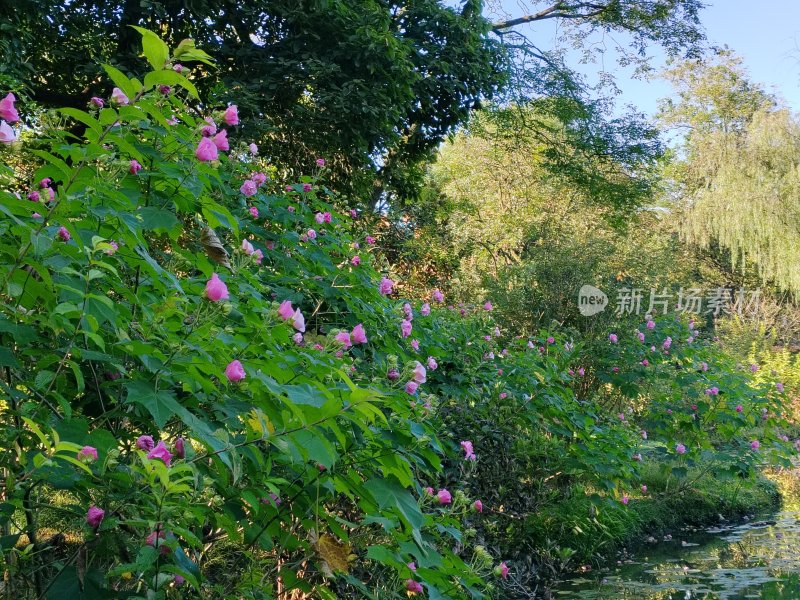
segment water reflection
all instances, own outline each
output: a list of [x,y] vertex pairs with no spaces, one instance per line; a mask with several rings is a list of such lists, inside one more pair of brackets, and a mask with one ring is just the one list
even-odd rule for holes
[[800,599],[800,509],[794,506],[771,517],[771,521],[715,528],[697,532],[676,534],[673,540],[640,549],[635,559],[607,570],[567,580],[552,590],[552,598],[672,600],[717,599],[735,600],[757,598],[770,600],[783,599]]

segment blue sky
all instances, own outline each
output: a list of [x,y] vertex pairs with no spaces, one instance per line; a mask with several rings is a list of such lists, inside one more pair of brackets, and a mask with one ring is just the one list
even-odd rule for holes
[[[800,112],[800,0],[711,0],[702,12],[701,19],[706,31],[709,45],[727,46],[741,56],[752,80],[784,99],[789,107]],[[579,55],[572,53],[568,55],[570,66],[585,74],[590,82],[596,80],[598,71],[604,68],[615,76],[618,87],[623,91],[618,102],[632,105],[650,116],[656,112],[659,98],[670,95],[670,86],[661,80],[644,81],[632,79],[631,70],[618,67],[613,54],[609,54],[602,64],[579,65]],[[533,4],[522,0],[496,0],[497,9],[493,12],[490,1],[487,14],[493,16],[518,16],[549,5],[544,3]],[[555,21],[545,21],[518,29],[543,48],[552,47],[557,27]],[[662,55],[654,47],[655,65],[663,64]],[[619,41],[625,38],[614,35]]]

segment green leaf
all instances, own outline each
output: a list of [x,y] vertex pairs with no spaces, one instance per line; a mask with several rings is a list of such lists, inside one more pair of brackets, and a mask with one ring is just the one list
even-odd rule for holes
[[153,384],[149,382],[139,380],[130,382],[126,387],[127,391],[127,402],[141,405],[149,411],[158,427],[162,429],[169,419],[182,409],[181,407],[171,392],[166,390],[157,390]]
[[162,208],[152,207],[145,207],[139,211],[142,223],[143,230],[158,230],[169,231],[173,229],[179,222],[176,216],[171,212]]
[[101,134],[103,129],[99,121],[86,112],[75,108],[68,107],[60,109],[60,112],[84,124],[99,135]]
[[145,77],[144,82],[145,89],[150,89],[158,85],[180,86],[187,90],[191,97],[199,99],[199,95],[194,85],[183,75],[169,69],[164,70],[149,72]]
[[372,495],[381,510],[388,509],[396,510],[403,519],[414,529],[420,529],[425,521],[416,501],[408,490],[404,488],[395,480],[391,478],[382,479],[372,478],[363,485]]
[[107,64],[102,64],[102,66],[114,83],[129,99],[133,99],[136,95],[138,91],[131,80],[124,75],[119,69]]
[[169,57],[169,47],[155,33],[141,27],[131,26],[142,35],[143,53],[152,67],[157,70],[163,69]]

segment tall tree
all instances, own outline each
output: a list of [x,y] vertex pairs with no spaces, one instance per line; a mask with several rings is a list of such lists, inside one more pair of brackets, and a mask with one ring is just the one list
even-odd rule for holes
[[[172,45],[189,36],[212,55],[220,68],[197,79],[212,102],[234,101],[242,108],[243,125],[277,163],[300,170],[311,166],[316,155],[327,157],[335,186],[355,192],[366,201],[373,201],[392,190],[391,200],[416,196],[427,163],[439,143],[468,117],[470,110],[488,100],[523,102],[535,97],[565,97],[583,110],[574,80],[555,55],[540,49],[512,28],[547,19],[560,19],[573,42],[594,31],[625,31],[631,35],[627,53],[638,56],[647,44],[662,44],[670,54],[692,50],[701,37],[697,20],[698,0],[598,0],[594,2],[556,2],[531,15],[494,23],[486,17],[482,0],[463,0],[456,4],[439,0],[198,0],[188,3],[183,0],[0,0],[4,23],[0,30],[0,73],[26,83],[29,96],[45,106],[84,106],[91,96],[107,93],[107,82],[96,63],[106,62],[132,73],[137,65],[134,24],[158,31]],[[608,139],[618,134],[612,128],[602,134]],[[516,92],[500,95],[512,83]]]
[[800,291],[800,256],[797,251],[797,241],[800,237],[800,119],[749,79],[738,58],[728,51],[722,51],[716,57],[682,63],[667,71],[666,75],[677,90],[674,98],[664,102],[661,115],[664,124],[679,128],[684,132],[681,151],[671,171],[679,204],[685,216],[683,230],[688,240],[707,250],[720,249],[729,260],[731,268],[742,272],[753,271],[766,283],[796,294]]

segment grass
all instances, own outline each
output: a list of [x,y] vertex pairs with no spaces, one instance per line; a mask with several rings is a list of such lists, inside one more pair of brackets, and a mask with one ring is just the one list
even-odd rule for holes
[[[575,486],[556,504],[546,506],[526,519],[524,529],[520,532],[529,548],[537,548],[536,557],[540,564],[539,575],[545,578],[554,577],[582,565],[597,565],[607,562],[620,548],[636,546],[651,536],[658,538],[688,525],[703,526],[719,522],[720,516],[732,520],[778,506],[781,496],[775,482],[757,474],[749,478],[720,479],[689,472],[686,481],[697,478],[690,487],[676,491],[674,482],[655,467],[644,479],[649,487],[647,493],[632,494],[628,506],[613,498],[599,498],[589,490]],[[800,491],[800,478],[795,483]]]

